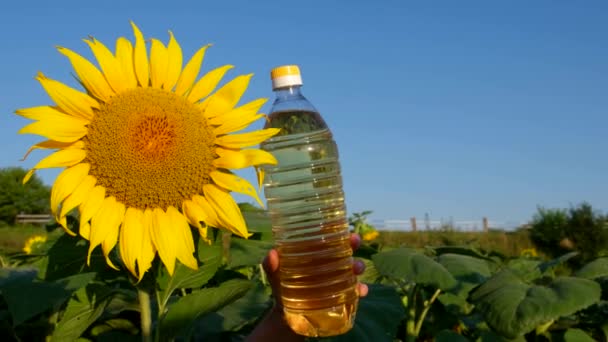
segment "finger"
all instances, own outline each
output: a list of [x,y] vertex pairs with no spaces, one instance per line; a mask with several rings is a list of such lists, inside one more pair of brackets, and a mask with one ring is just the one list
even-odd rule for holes
[[354,274],[358,275],[362,274],[365,270],[366,266],[361,260],[355,260],[353,263],[353,270]]
[[358,283],[357,288],[359,296],[360,297],[366,297],[369,291],[369,289],[367,285],[363,283]]
[[354,251],[358,249],[360,247],[361,243],[361,239],[359,234],[353,233],[352,233],[350,237],[350,241],[351,247],[353,250]]
[[268,253],[266,257],[264,258],[263,265],[265,272],[270,275],[274,274],[278,270],[279,264],[278,252],[274,249],[271,249]]

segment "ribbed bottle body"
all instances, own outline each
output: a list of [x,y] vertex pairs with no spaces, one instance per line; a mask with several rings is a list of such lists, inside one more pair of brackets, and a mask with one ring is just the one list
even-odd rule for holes
[[287,322],[295,332],[308,336],[330,336],[344,333],[352,327],[357,305],[356,278],[352,269],[352,254],[337,146],[330,131],[317,113],[309,111],[284,111],[271,113],[267,127],[302,125],[309,129],[300,129],[303,133],[290,132],[273,138],[263,143],[261,148],[273,154],[278,161],[278,165],[265,167],[264,189],[279,259],[280,293]]

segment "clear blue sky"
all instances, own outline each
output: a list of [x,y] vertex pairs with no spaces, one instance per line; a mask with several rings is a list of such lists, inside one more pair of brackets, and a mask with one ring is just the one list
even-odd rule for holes
[[[45,154],[36,152],[28,162],[18,162],[28,147],[41,138],[15,134],[27,122],[11,113],[18,108],[50,103],[34,76],[39,71],[61,81],[72,82],[70,63],[53,48],[58,44],[91,56],[81,39],[91,35],[111,46],[121,34],[133,39],[128,20],[135,20],[146,36],[168,40],[167,29],[174,32],[188,58],[201,44],[214,43],[205,60],[205,69],[228,63],[237,66],[231,74],[254,72],[254,77],[246,98],[272,97],[268,72],[274,65],[298,63],[303,72],[305,94],[323,114],[334,133],[340,149],[349,212],[371,209],[377,219],[404,219],[429,213],[432,218],[477,219],[487,215],[492,220],[513,221],[529,220],[537,206],[564,207],[586,200],[602,211],[608,209],[608,3],[604,1],[321,1],[160,1],[135,1],[69,2],[59,1],[9,1],[0,10],[1,71],[0,92],[0,167],[18,165],[30,167]],[[58,173],[44,170],[39,173],[49,185]]]

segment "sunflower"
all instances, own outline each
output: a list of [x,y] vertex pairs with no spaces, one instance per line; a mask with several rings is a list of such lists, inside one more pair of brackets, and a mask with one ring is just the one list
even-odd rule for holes
[[43,235],[35,235],[31,237],[24,243],[23,252],[29,255],[35,250],[39,247],[45,242],[47,241],[47,237]]
[[93,250],[100,244],[108,265],[117,269],[108,256],[118,242],[121,260],[128,270],[140,280],[150,267],[157,253],[170,274],[174,272],[176,259],[191,269],[197,269],[191,226],[196,227],[202,238],[207,240],[207,227],[224,228],[244,238],[249,237],[243,216],[229,192],[237,192],[252,196],[261,204],[256,188],[229,170],[255,167],[260,181],[263,176],[259,165],[277,163],[271,154],[251,147],[278,133],[276,128],[233,134],[266,115],[257,112],[267,99],[258,99],[236,107],[247,86],[252,75],[240,75],[216,89],[231,65],[221,66],[198,78],[204,55],[209,45],[200,48],[183,67],[182,49],[170,31],[167,46],[157,39],[151,38],[149,47],[138,27],[131,22],[134,33],[134,43],[123,37],[117,39],[114,53],[94,37],[85,40],[97,62],[98,67],[77,53],[64,47],[58,47],[58,51],[68,58],[84,92],[40,74],[36,77],[55,104],[17,110],[16,114],[36,121],[20,129],[19,133],[38,134],[48,139],[32,146],[26,155],[35,149],[57,149],[39,162],[25,175],[24,184],[38,168],[65,168],[54,182],[51,193],[51,209],[56,220],[68,234],[77,235],[67,226],[66,215],[77,207],[80,215],[79,234],[89,241],[87,264]]

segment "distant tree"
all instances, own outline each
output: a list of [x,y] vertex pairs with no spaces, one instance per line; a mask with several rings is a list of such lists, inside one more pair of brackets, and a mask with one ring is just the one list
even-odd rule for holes
[[583,203],[577,207],[569,209],[569,223],[566,230],[566,236],[571,240],[573,248],[581,254],[581,258],[584,263],[600,256],[604,256],[608,251],[608,222],[607,217],[598,212],[594,211],[591,205],[587,203]]
[[608,219],[600,213],[594,211],[591,205],[587,203],[583,203],[578,206],[567,209],[549,209],[539,208],[531,223],[530,238],[539,250],[553,258],[574,250],[580,253],[580,257],[575,259],[575,263],[584,263],[604,254],[608,253]]
[[24,177],[27,172],[25,169],[17,167],[9,167],[7,168],[0,168],[0,222],[9,224],[14,222],[16,215],[22,212],[29,214],[49,213],[49,205],[50,189],[35,175],[24,185],[22,182]]

